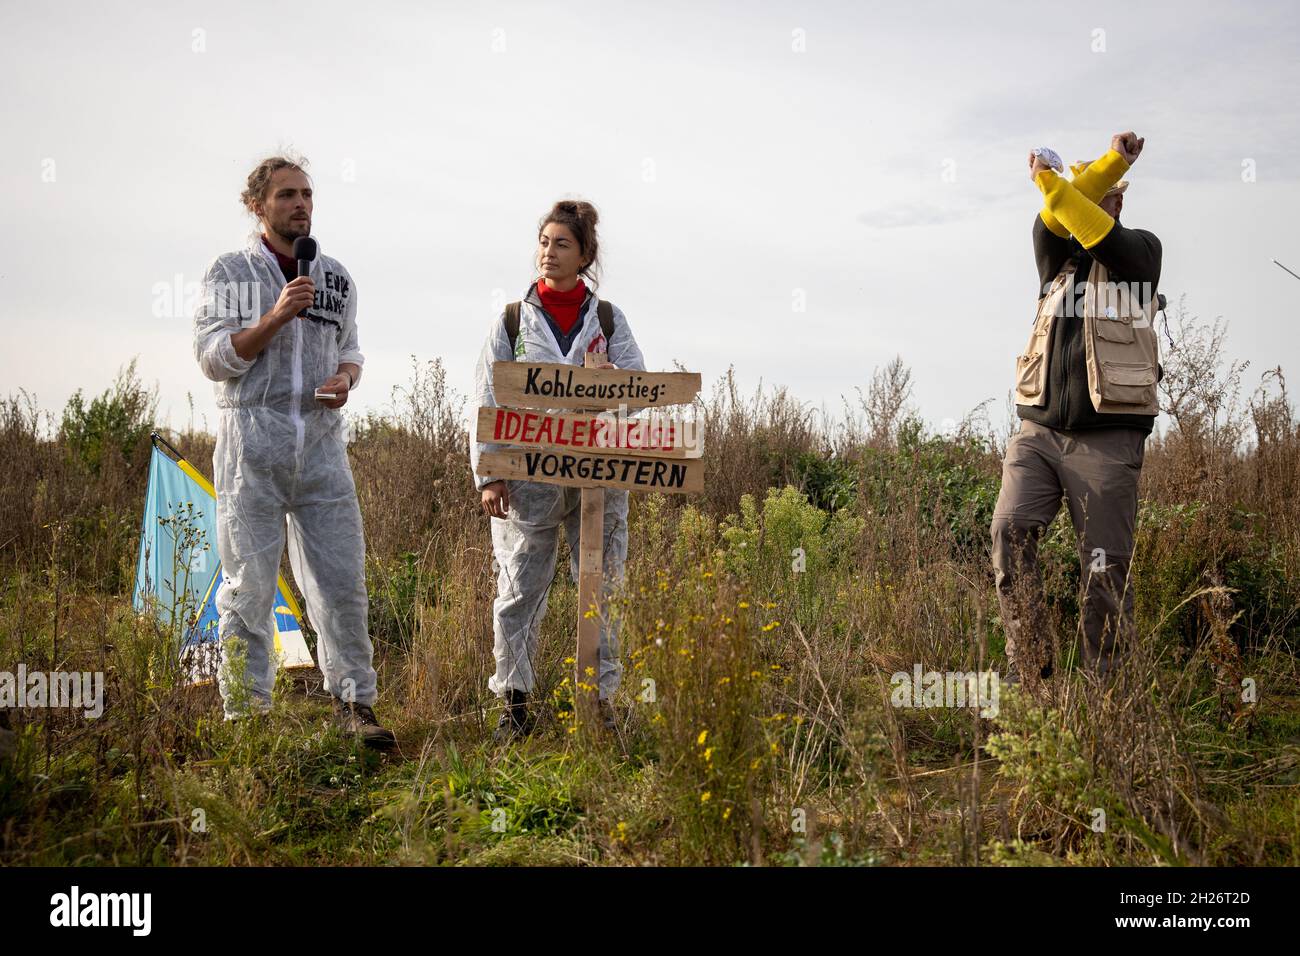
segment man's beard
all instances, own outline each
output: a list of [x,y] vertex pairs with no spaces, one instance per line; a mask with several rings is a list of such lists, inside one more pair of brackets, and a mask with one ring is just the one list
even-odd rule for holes
[[279,238],[290,244],[298,237],[310,235],[310,220],[302,221],[296,221],[290,220],[281,225],[272,224],[271,229]]

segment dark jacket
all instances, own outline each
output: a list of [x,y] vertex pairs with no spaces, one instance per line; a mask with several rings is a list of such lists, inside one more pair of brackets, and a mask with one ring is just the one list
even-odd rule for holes
[[1082,300],[1094,258],[1107,268],[1113,281],[1143,283],[1150,294],[1142,297],[1143,305],[1156,293],[1161,270],[1162,250],[1158,238],[1147,230],[1125,228],[1118,220],[1108,234],[1090,250],[1085,250],[1073,237],[1061,238],[1049,230],[1039,216],[1035,216],[1033,231],[1034,250],[1040,281],[1040,300],[1062,268],[1072,257],[1075,261],[1075,302],[1068,309],[1064,300],[1060,314],[1054,319],[1046,386],[1046,404],[1042,406],[1016,405],[1020,418],[1065,431],[1117,426],[1138,428],[1149,434],[1154,424],[1154,416],[1098,413],[1092,405],[1087,376]]

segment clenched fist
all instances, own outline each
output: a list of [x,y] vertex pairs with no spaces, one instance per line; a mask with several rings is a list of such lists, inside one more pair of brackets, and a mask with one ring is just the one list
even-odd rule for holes
[[1130,166],[1136,161],[1142,151],[1144,144],[1144,138],[1139,138],[1133,130],[1114,134],[1111,141],[1111,148],[1121,154]]

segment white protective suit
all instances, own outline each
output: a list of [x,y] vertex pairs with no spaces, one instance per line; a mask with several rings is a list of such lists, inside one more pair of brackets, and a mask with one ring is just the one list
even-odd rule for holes
[[[489,690],[501,697],[509,688],[531,693],[535,683],[533,660],[557,560],[558,528],[562,523],[572,552],[571,575],[577,580],[581,489],[538,482],[508,480],[509,519],[491,518],[492,543],[498,571],[498,591],[494,606],[494,653],[497,671],[488,681]],[[496,407],[492,378],[492,362],[514,360],[582,365],[587,351],[608,351],[609,361],[619,368],[645,370],[644,359],[621,310],[613,308],[614,332],[606,347],[597,312],[598,297],[589,293],[579,322],[580,328],[567,354],[562,354],[533,286],[521,304],[518,353],[509,340],[502,312],[494,321],[476,369],[476,394],[480,406]],[[602,596],[607,597],[622,580],[627,548],[628,491],[607,488],[605,495]],[[602,621],[600,640],[599,697],[610,700],[618,687],[622,672],[616,622]],[[507,447],[478,441],[473,430],[470,436],[471,464],[479,490],[495,478],[476,475],[480,453]]]
[[[363,365],[356,329],[356,288],[348,272],[334,259],[319,254],[310,269],[317,293],[307,316],[283,325],[255,360],[240,359],[230,342],[231,334],[252,325],[275,304],[286,282],[274,256],[257,236],[245,250],[217,257],[205,274],[202,299],[195,316],[195,355],[205,376],[214,381],[220,415],[213,459],[214,484],[217,495],[217,551],[223,566],[223,580],[216,599],[224,658],[227,638],[244,639],[250,707],[260,710],[268,707],[278,662],[273,651],[272,609],[277,589],[277,574],[287,535],[292,572],[305,597],[307,615],[318,635],[317,657],[327,690],[339,697],[372,706],[377,692],[368,619],[361,516],[346,451],[341,409],[327,409],[312,393],[345,362]],[[239,712],[223,665],[219,681],[227,718]]]

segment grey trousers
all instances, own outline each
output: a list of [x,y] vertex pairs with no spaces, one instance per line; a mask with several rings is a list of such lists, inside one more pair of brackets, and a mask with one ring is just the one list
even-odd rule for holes
[[1138,478],[1143,464],[1146,434],[1129,426],[1066,432],[1023,420],[1019,430],[1010,440],[1004,457],[1001,489],[991,525],[993,566],[1011,667],[1020,677],[1050,676],[1052,647],[1037,551],[1039,537],[1056,516],[1064,495],[1076,534],[1081,567],[1080,624],[1083,662],[1104,674],[1120,662],[1133,631],[1133,593],[1128,578],[1136,523]]
[[[531,693],[536,685],[533,664],[556,566],[559,528],[563,524],[570,547],[572,577],[577,582],[582,489],[537,482],[509,480],[509,518],[491,518],[492,543],[498,570],[498,589],[494,607],[494,654],[497,668],[487,685],[498,697],[513,689]],[[605,489],[602,601],[607,599],[623,578],[628,542],[628,491]],[[620,683],[623,669],[619,647],[619,621],[602,613],[600,631],[599,698],[611,700]]]

